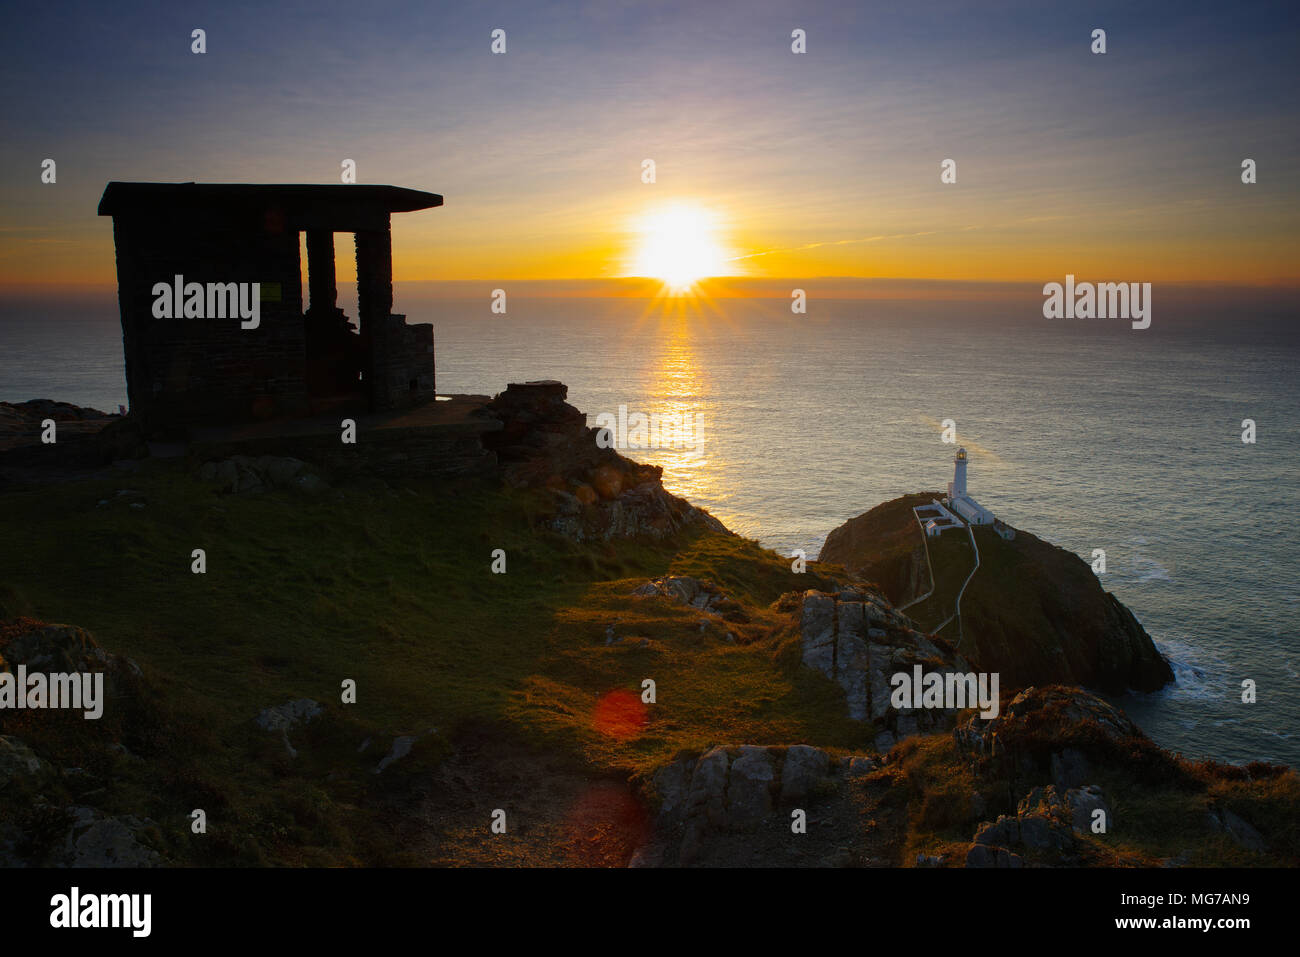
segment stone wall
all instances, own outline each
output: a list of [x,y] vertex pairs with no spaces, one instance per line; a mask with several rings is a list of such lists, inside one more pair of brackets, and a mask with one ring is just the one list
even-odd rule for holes
[[[305,329],[302,316],[299,234],[269,215],[236,213],[198,223],[192,210],[143,218],[115,215],[114,224],[127,383],[131,409],[150,433],[180,424],[230,422],[304,413],[308,408],[305,384]],[[239,318],[153,318],[154,284],[172,281],[178,273],[188,282],[261,283],[260,324],[257,329],[242,329]]]
[[382,365],[371,365],[383,377],[382,390],[388,408],[404,408],[430,400],[436,395],[435,380],[433,327],[430,323],[407,325],[404,315],[391,315],[388,320],[387,339],[389,347]]

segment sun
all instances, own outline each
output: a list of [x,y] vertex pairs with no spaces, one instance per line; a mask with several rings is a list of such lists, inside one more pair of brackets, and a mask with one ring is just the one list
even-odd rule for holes
[[641,242],[631,269],[632,274],[660,279],[672,292],[685,292],[703,278],[722,274],[728,270],[726,254],[717,237],[717,224],[714,216],[702,207],[678,204],[654,211],[643,219],[636,230],[641,236]]

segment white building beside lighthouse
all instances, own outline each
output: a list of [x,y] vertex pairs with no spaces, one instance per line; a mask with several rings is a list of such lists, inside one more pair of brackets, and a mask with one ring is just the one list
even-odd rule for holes
[[970,497],[967,491],[967,471],[968,457],[965,448],[959,448],[954,459],[954,479],[948,486],[948,508],[972,525],[992,525],[995,521],[995,515]]

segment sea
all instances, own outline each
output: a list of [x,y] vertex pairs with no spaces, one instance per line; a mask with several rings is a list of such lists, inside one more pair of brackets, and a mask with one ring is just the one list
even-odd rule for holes
[[[1157,743],[1193,759],[1300,764],[1300,462],[1300,336],[1295,319],[1240,310],[1231,316],[1154,314],[1150,329],[1135,330],[1125,321],[1045,320],[1034,304],[863,299],[811,300],[804,315],[780,299],[655,300],[593,297],[510,299],[507,314],[494,314],[485,295],[480,301],[430,301],[409,316],[435,325],[438,392],[494,395],[511,382],[556,378],[594,426],[598,415],[661,426],[628,437],[661,446],[627,450],[631,457],[663,466],[665,487],[707,509],[732,529],[788,557],[799,551],[814,559],[827,534],[845,521],[905,492],[945,489],[958,445],[969,450],[969,493],[1007,522],[1093,561],[1104,550],[1102,584],[1132,610],[1173,665],[1177,682],[1160,691],[1115,699]],[[52,398],[111,411],[126,403],[120,325],[112,301],[94,315],[0,317],[0,401]],[[1243,703],[1245,682],[1254,682],[1254,703]]]

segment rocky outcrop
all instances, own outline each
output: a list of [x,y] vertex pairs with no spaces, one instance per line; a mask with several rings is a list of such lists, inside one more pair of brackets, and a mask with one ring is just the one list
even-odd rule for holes
[[[1078,684],[1117,694],[1129,689],[1154,690],[1173,680],[1172,670],[1134,615],[1102,586],[1089,565],[1076,555],[1018,529],[1012,541],[1004,540],[987,527],[974,530],[981,564],[966,588],[960,604],[963,649],[981,671],[998,671],[1004,689],[1051,683]],[[931,587],[922,536],[911,509],[932,500],[936,492],[897,498],[853,519],[831,532],[819,555],[821,561],[838,563],[864,579],[878,583],[890,600],[901,605],[918,598]]]
[[[149,450],[133,418],[46,399],[18,403],[0,402],[0,467],[94,467],[118,460],[147,457]],[[48,444],[42,441],[45,420],[54,420],[56,441]]]
[[701,754],[684,755],[655,772],[648,788],[660,807],[651,841],[634,855],[632,866],[689,865],[732,835],[761,843],[761,834],[775,833],[778,843],[788,844],[792,809],[803,810],[835,801],[848,782],[878,770],[879,760],[870,756],[835,757],[821,749],[804,745],[773,747],[745,745],[733,747],[715,747]]
[[849,716],[856,721],[873,721],[878,729],[875,746],[885,752],[896,742],[914,734],[950,727],[958,712],[950,709],[894,708],[891,703],[891,676],[901,671],[911,675],[918,664],[925,675],[932,672],[970,672],[970,665],[942,639],[933,639],[917,631],[906,617],[897,612],[879,592],[864,586],[847,587],[834,594],[811,590],[803,594],[799,616],[802,663],[836,682],[843,689]]
[[293,700],[281,705],[264,709],[256,716],[255,723],[262,730],[279,734],[290,757],[296,757],[298,753],[291,743],[288,736],[289,731],[313,721],[323,713],[323,707],[314,700],[303,698]]
[[550,525],[555,531],[580,542],[642,537],[662,539],[693,525],[726,532],[725,527],[708,513],[665,491],[661,484],[662,468],[626,459],[615,450],[597,445],[598,430],[586,427],[586,415],[566,402],[567,385],[550,380],[512,384],[487,406],[486,413],[502,421],[502,429],[483,435],[483,445],[497,456],[503,481],[517,488],[547,488],[554,497],[555,513]]
[[40,758],[23,742],[12,736],[0,735],[0,790],[4,789],[10,782],[37,777],[48,770],[48,764]]
[[1112,817],[1111,808],[1100,788],[1095,786],[1063,791],[1052,785],[1032,789],[1018,804],[1016,816],[1002,815],[995,821],[981,824],[966,855],[966,867],[1021,867],[1028,860],[1037,865],[1066,866],[1078,863],[1082,849],[1078,838],[1092,832],[1095,821],[1105,831],[1110,829]]
[[100,672],[105,673],[105,688],[110,699],[128,693],[142,674],[134,660],[106,652],[87,631],[76,626],[29,621],[26,625],[20,622],[11,626],[12,634],[0,633],[0,671],[13,669],[23,664],[29,672],[61,673]]
[[638,597],[663,597],[675,602],[687,605],[703,612],[731,619],[743,618],[740,606],[725,595],[714,583],[685,576],[666,576],[654,579],[635,589],[631,595]]
[[160,854],[141,841],[141,832],[155,825],[153,821],[132,816],[110,816],[88,807],[73,807],[68,810],[73,820],[64,840],[63,857],[58,863],[64,866],[80,868],[121,867],[143,868],[159,866]]
[[264,455],[255,457],[236,455],[226,459],[203,462],[196,473],[200,480],[216,485],[221,492],[245,494],[266,492],[272,489],[289,489],[310,494],[324,490],[328,485],[307,463],[292,457]]

